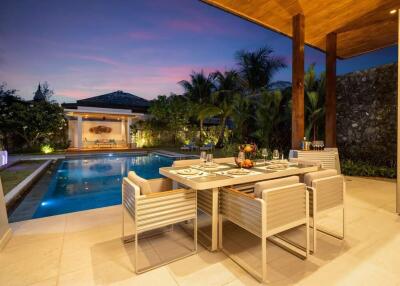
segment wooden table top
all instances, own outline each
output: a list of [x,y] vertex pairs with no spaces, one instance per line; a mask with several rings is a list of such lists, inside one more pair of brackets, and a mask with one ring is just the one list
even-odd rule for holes
[[[320,170],[318,166],[294,166],[290,168],[282,170],[268,170],[261,168],[254,167],[252,170],[259,172],[261,174],[247,175],[243,175],[239,177],[234,177],[226,175],[214,174],[209,176],[205,176],[193,178],[188,178],[170,171],[176,171],[182,169],[190,168],[190,166],[183,167],[163,167],[159,169],[160,174],[184,185],[196,190],[201,190],[248,183],[256,182],[290,176],[295,175],[299,175]],[[234,168],[233,164],[219,164],[225,166],[224,171]]]

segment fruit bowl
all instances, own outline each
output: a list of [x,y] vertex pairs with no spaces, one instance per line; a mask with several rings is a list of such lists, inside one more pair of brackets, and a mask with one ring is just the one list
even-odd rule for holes
[[238,167],[241,167],[247,169],[253,168],[255,164],[255,162],[249,159],[245,159],[242,163],[239,163],[237,160],[237,158],[235,158],[235,162]]

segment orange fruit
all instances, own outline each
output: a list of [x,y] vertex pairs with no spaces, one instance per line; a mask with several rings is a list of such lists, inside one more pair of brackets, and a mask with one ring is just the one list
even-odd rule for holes
[[251,145],[247,145],[244,147],[244,151],[248,153],[252,152],[253,150],[253,149]]

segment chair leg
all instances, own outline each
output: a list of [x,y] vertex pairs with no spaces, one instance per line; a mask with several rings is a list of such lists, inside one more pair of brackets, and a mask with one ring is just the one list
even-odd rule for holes
[[266,245],[267,239],[265,238],[261,238],[261,244],[262,248],[261,252],[262,258],[262,278],[263,282],[266,282],[267,274],[267,252]]
[[221,215],[219,215],[218,222],[218,246],[221,250],[223,247],[223,236],[222,238],[223,234],[223,216]]
[[198,226],[197,215],[195,219],[194,217],[193,225],[194,224],[193,226],[194,230],[193,229],[194,234],[193,232],[194,238],[194,251],[197,252],[197,228]]
[[139,273],[138,268],[138,237],[139,239],[137,231],[135,231],[135,272],[138,274]]
[[125,242],[125,234],[124,230],[125,226],[124,217],[124,207],[122,204],[122,241]]

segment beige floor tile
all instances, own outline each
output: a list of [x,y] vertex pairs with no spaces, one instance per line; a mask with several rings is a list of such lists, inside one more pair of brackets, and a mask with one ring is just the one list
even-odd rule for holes
[[[109,207],[73,213],[66,215],[66,226],[65,231],[68,233],[72,232],[76,232],[88,230],[95,228],[99,226],[110,225],[114,225],[121,224],[122,218],[122,210],[120,205],[116,206]],[[120,231],[121,233],[122,224],[120,227]]]
[[[14,234],[9,243],[0,254],[0,286],[60,285],[176,285],[260,285],[250,275],[221,252],[211,253],[199,245],[197,254],[145,273],[139,275],[135,274],[134,243],[123,244],[121,240],[121,206],[105,208],[20,222],[11,224]],[[268,285],[400,285],[399,271],[400,257],[400,217],[393,213],[395,188],[393,181],[358,178],[347,178],[347,230],[346,239],[342,241],[323,234],[318,234],[318,252],[305,261],[298,258],[271,243],[267,243]],[[177,253],[177,249],[188,250],[192,246],[190,237],[179,227],[175,227],[173,232],[167,232],[160,236],[152,236],[140,240],[139,259],[140,267],[152,266]],[[259,263],[259,239],[243,231],[231,224],[224,224],[224,246],[231,247],[256,267]],[[304,228],[285,233],[290,239],[298,239],[300,243],[304,235]],[[333,213],[324,218],[325,226],[338,227]],[[204,228],[210,228],[206,219],[201,222]]]
[[53,234],[60,234],[64,233],[66,222],[66,215],[57,215],[59,216],[54,216],[23,221],[10,224],[12,230],[14,235],[30,235]]
[[56,286],[57,284],[58,278],[56,277],[54,277],[43,281],[37,282],[33,284],[29,285],[30,286]]

